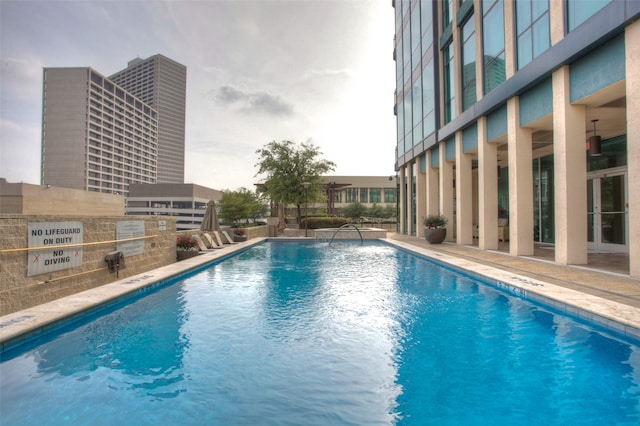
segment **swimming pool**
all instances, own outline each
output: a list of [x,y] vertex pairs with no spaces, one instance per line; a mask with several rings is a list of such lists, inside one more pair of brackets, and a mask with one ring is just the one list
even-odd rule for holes
[[1,423],[6,424],[249,424],[272,425],[573,424],[637,424],[640,420],[640,349],[632,343],[606,335],[572,319],[497,290],[472,277],[456,273],[417,256],[379,242],[352,243],[335,241],[330,248],[326,243],[265,243],[139,297],[3,354],[0,366]]

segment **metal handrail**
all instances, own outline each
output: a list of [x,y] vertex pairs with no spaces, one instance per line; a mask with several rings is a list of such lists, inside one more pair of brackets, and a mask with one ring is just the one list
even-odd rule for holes
[[361,241],[362,244],[363,242],[363,238],[361,233],[358,227],[352,224],[345,224],[336,229],[329,243],[329,247],[330,246],[334,239],[336,235],[342,228],[350,226],[354,228],[358,233],[360,237]]
[[88,246],[106,244],[146,239],[156,237],[159,235],[150,235],[148,236],[136,237],[106,241],[73,244],[52,246],[28,247],[19,248],[11,249],[4,249],[0,250],[0,253],[5,253],[25,251],[49,250],[52,249],[64,248],[84,246]]

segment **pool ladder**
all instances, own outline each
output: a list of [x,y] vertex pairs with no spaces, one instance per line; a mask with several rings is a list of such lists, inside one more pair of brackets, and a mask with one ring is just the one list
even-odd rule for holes
[[361,241],[362,244],[363,242],[363,238],[361,233],[359,229],[355,225],[351,224],[345,224],[336,229],[336,230],[332,236],[332,237],[329,242],[329,246],[331,246],[331,244],[333,241],[337,233],[342,229],[346,227],[353,227],[358,233],[360,237]]

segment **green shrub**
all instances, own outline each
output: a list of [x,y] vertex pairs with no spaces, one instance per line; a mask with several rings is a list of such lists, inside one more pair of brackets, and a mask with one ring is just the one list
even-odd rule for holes
[[349,222],[346,218],[340,217],[313,217],[303,218],[299,225],[299,229],[305,229],[305,222],[307,225],[307,229],[337,228]]

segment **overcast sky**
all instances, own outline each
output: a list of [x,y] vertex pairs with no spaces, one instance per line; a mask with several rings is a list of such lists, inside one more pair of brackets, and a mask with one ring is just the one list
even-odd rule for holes
[[321,149],[322,157],[337,163],[336,175],[394,175],[395,121],[393,114],[394,64],[392,57],[394,26],[394,15],[390,0],[233,0],[172,1],[138,0],[112,1],[0,0],[0,176],[11,182],[40,183],[42,67],[90,67],[107,76],[126,67],[130,59],[161,54],[187,66],[186,154],[185,181],[217,189],[253,188],[256,178],[257,149],[271,141],[289,140],[312,143]]

